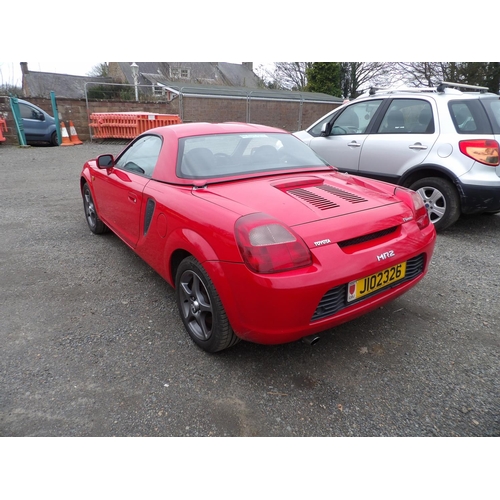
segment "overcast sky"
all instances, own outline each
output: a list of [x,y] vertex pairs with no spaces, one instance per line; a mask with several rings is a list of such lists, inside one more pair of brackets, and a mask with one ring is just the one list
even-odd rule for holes
[[[85,76],[97,65],[104,61],[86,62],[74,62],[28,62],[28,69],[34,71],[56,73],[74,75]],[[5,84],[22,86],[22,76],[20,62],[0,62],[0,85]],[[254,63],[254,70],[259,63]],[[225,61],[229,63],[234,61]]]
[[[84,76],[88,74],[95,65],[99,64],[99,61],[95,62],[78,62],[74,61],[72,62],[28,62],[28,69],[34,71],[47,72],[67,74]],[[22,82],[22,78],[20,62],[0,62],[0,84],[12,84],[20,87]]]
[[[0,62],[0,84],[21,85],[20,61],[31,57],[35,60],[54,55],[67,62],[27,62],[32,71],[51,72],[85,76],[95,65],[105,61],[124,61],[128,60],[151,61],[171,60],[176,61],[391,61],[493,61],[499,58],[499,43],[498,30],[488,26],[477,28],[468,17],[463,7],[451,9],[448,4],[427,0],[419,0],[416,10],[407,11],[395,0],[380,0],[375,4],[351,6],[336,2],[324,3],[315,11],[307,4],[292,4],[281,1],[255,0],[243,15],[229,0],[215,0],[211,3],[196,5],[196,15],[189,18],[189,28],[182,23],[168,23],[168,28],[152,23],[151,9],[128,9],[123,13],[117,12],[115,4],[94,0],[87,0],[85,6],[64,30],[54,27],[54,11],[64,12],[69,4],[60,0],[53,0],[50,13],[42,7],[33,8],[30,15],[23,17],[22,26],[23,33],[40,33],[40,38],[19,36],[19,23],[7,22],[2,25],[2,56],[11,62]],[[500,14],[500,3],[494,2],[477,18],[497,19]],[[2,7],[2,19],[16,19],[19,15],[18,5],[13,3]],[[52,38],[43,38],[44,26],[54,28]],[[220,23],[221,11],[225,12],[224,23]],[[480,29],[480,37],[474,38],[473,32]],[[95,62],[75,62],[88,58]],[[311,19],[304,19],[305,14],[311,14]]]

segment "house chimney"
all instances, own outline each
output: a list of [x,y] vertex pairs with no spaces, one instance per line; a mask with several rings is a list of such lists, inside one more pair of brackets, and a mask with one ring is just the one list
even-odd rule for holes
[[26,62],[22,62],[20,63],[22,74],[24,75],[29,73],[28,67],[28,63]]
[[253,71],[253,62],[243,62],[242,65],[246,67],[251,71]]

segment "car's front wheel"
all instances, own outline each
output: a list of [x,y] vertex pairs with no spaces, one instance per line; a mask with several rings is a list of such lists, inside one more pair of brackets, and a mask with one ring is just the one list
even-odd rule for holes
[[58,132],[54,131],[51,136],[50,145],[53,146],[57,146],[59,145],[57,133]]
[[437,177],[430,177],[421,179],[413,183],[410,188],[420,194],[427,209],[430,221],[433,223],[437,231],[443,230],[455,223],[460,216],[460,201],[458,193],[456,189],[451,182],[445,179]]
[[85,215],[88,225],[92,233],[97,234],[101,234],[105,233],[109,231],[108,227],[101,221],[97,213],[91,192],[91,190],[86,182],[83,187],[82,192]]
[[205,270],[195,258],[191,256],[183,260],[179,266],[176,275],[176,298],[178,307],[183,323],[191,338],[199,347],[208,352],[217,352],[232,346],[240,340],[234,333],[230,325],[220,298],[211,280]]

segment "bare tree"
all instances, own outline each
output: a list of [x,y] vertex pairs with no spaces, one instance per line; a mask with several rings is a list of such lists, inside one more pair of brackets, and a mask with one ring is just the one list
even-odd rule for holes
[[345,62],[341,63],[342,68],[341,85],[343,93],[343,97],[348,98],[355,98],[372,86],[389,86],[393,84],[396,77],[394,73],[392,64],[380,62]]
[[287,90],[296,90],[300,91],[304,90],[307,84],[307,79],[306,70],[313,63],[303,62],[276,62],[268,65],[261,65],[257,68],[257,72],[267,87],[271,88]]
[[[341,69],[341,79],[338,83],[342,90],[343,97],[355,98],[371,86],[386,86],[391,84],[395,78],[392,65],[387,63],[375,62],[339,62]],[[292,90],[305,90],[307,85],[307,70],[313,66],[314,62],[278,62],[266,65],[260,65],[256,71],[267,87],[272,88]]]
[[397,77],[406,85],[412,87],[433,87],[438,85],[440,81],[443,81],[448,68],[449,63],[441,62],[394,62],[392,66],[394,74]]
[[[367,62],[341,62],[340,81],[334,83],[341,89],[342,97],[355,98],[371,87],[388,87],[400,84],[411,87],[435,87],[442,81],[447,81],[486,86],[493,92],[500,93],[500,63],[495,62]],[[256,72],[268,88],[274,88],[292,90],[305,90],[307,83],[307,68],[311,68],[314,63],[283,63],[271,63],[259,66]]]
[[91,70],[89,71],[88,76],[95,77],[105,77],[109,76],[108,66],[109,65],[105,62],[93,66]]
[[397,63],[393,63],[393,70],[406,85],[418,87],[436,87],[441,81],[445,81],[490,87],[491,92],[498,92],[500,89],[499,78],[500,80],[500,65],[496,62],[401,62]]

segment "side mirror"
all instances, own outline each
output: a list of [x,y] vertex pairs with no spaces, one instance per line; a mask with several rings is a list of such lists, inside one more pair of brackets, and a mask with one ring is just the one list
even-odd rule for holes
[[96,161],[98,168],[104,169],[108,169],[113,167],[115,163],[113,155],[106,154],[108,155],[102,155],[98,156]]
[[43,113],[39,112],[38,116],[38,120],[43,121],[45,121],[45,115]]
[[324,137],[329,136],[331,132],[332,125],[331,122],[324,123],[321,129],[321,136]]

